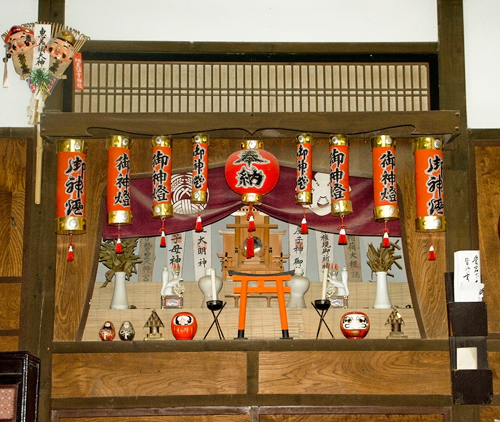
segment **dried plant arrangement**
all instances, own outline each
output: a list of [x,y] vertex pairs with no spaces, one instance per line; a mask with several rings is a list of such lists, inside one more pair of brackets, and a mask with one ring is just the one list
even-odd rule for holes
[[403,267],[396,260],[401,259],[401,255],[395,255],[395,249],[401,250],[401,247],[397,244],[399,240],[395,243],[391,242],[389,247],[382,247],[382,245],[376,249],[371,242],[369,245],[367,254],[368,260],[367,262],[373,272],[386,272],[388,276],[394,277],[395,276],[388,271],[391,269],[392,265],[396,265],[400,270]]
[[116,245],[117,241],[113,239],[106,240],[101,243],[99,257],[99,261],[109,269],[105,274],[105,281],[101,287],[106,287],[113,277],[116,272],[126,272],[126,279],[129,280],[132,274],[137,272],[136,265],[142,262],[140,255],[134,255],[134,252],[137,246],[138,238],[130,238],[126,239],[121,239],[122,253],[116,253]]

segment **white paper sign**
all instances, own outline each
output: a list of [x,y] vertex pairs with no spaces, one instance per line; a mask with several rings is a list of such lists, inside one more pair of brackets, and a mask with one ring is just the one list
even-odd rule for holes
[[461,348],[457,348],[457,369],[461,370],[478,369],[477,360],[477,347],[463,347]]
[[477,250],[469,250],[467,251],[457,251],[454,255],[454,290],[455,302],[466,302],[483,301],[484,284],[481,281],[480,258],[480,252]]

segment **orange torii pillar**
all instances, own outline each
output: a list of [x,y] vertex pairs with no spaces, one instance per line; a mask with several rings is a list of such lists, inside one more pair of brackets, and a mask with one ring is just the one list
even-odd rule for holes
[[[233,281],[240,281],[242,286],[233,288],[233,293],[240,293],[240,306],[238,328],[238,339],[243,339],[244,337],[246,315],[247,297],[247,293],[277,293],[282,333],[282,339],[290,339],[289,334],[284,293],[290,293],[290,287],[284,286],[284,282],[290,280],[295,271],[293,271],[271,274],[253,274],[241,273],[229,270],[228,274],[232,277]],[[257,286],[248,286],[248,281],[257,281]],[[265,286],[266,281],[275,282],[275,286]]]

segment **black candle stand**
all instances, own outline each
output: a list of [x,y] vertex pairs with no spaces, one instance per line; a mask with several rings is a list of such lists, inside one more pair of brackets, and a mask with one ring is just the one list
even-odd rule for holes
[[218,320],[218,317],[224,308],[227,302],[223,302],[222,300],[211,300],[206,302],[208,308],[211,312],[213,316],[213,321],[205,335],[204,341],[214,325],[215,325],[220,339],[225,340],[220,324]]
[[324,324],[333,339],[334,337],[324,318],[330,308],[331,304],[330,300],[324,299],[320,299],[313,302],[310,302],[318,314],[320,318],[316,336],[316,339],[318,339],[322,324]]

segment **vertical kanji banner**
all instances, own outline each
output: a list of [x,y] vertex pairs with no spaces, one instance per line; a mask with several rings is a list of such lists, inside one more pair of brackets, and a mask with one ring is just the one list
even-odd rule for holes
[[344,253],[345,257],[346,267],[348,271],[349,278],[349,282],[362,282],[361,255],[359,237],[351,235],[347,235],[347,245],[344,245]]
[[289,224],[288,229],[289,237],[288,235],[289,243],[289,270],[293,270],[297,267],[301,267],[306,275],[307,266],[306,263],[307,263],[308,235],[301,234],[299,226],[293,224]]
[[212,267],[211,256],[211,233],[212,235],[211,225],[209,225],[204,227],[202,232],[192,232],[193,239],[192,240],[193,246],[194,266],[195,280],[198,280],[202,277],[206,275],[205,270]]
[[316,243],[318,263],[318,280],[323,280],[323,268],[330,268],[330,265],[335,265],[334,258],[334,234],[320,231],[315,232],[316,239]]
[[180,275],[182,278],[183,263],[184,253],[185,237],[185,233],[179,233],[170,235],[166,236],[167,250],[167,257],[168,267],[170,271],[174,266],[178,266],[180,269]]

